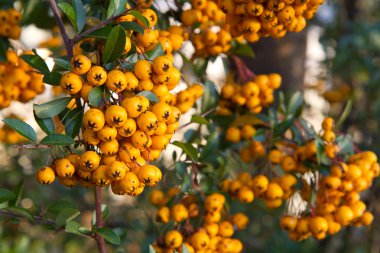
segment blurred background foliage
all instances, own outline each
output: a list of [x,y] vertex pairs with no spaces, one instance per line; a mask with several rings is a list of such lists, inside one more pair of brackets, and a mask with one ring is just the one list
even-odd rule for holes
[[[280,51],[272,50],[277,55],[267,56],[265,48],[276,44],[280,48],[283,42],[264,39],[254,46],[256,57],[253,61],[252,68],[259,73],[264,72],[262,66],[272,68],[268,72],[278,72],[291,82],[284,86],[283,91],[288,96],[294,79],[298,88],[316,90],[319,95],[324,98],[324,111],[338,119],[349,99],[353,101],[352,112],[344,124],[343,131],[353,134],[354,138],[360,149],[374,149],[380,156],[380,134],[378,130],[380,123],[380,32],[380,0],[328,0],[311,27],[305,30],[301,36],[307,36],[314,28],[319,31],[320,44],[323,49],[323,60],[318,62],[318,72],[310,80],[305,79],[306,65],[281,64],[287,66],[288,71],[275,69],[281,58]],[[237,236],[245,243],[245,252],[309,252],[376,253],[380,251],[380,222],[377,218],[371,228],[353,228],[345,229],[337,235],[321,241],[310,239],[303,242],[294,242],[280,229],[278,219],[283,210],[268,210],[260,200],[246,206],[234,201],[230,204],[232,213],[242,211],[250,215],[251,223],[247,230],[238,232]],[[84,227],[90,227],[93,207],[93,193],[82,188],[66,189],[57,183],[48,188],[35,182],[33,170],[45,163],[47,156],[43,150],[18,149],[2,145],[0,149],[0,188],[15,189],[20,182],[24,181],[24,190],[20,202],[21,206],[35,213],[45,213],[55,200],[65,200],[76,204],[78,209],[82,211],[79,220]],[[115,227],[122,239],[121,246],[114,251],[134,253],[149,252],[148,246],[162,233],[162,228],[154,221],[155,209],[148,201],[149,191],[145,191],[143,195],[136,198],[111,196],[106,193],[104,201],[111,212],[107,223],[110,228]],[[92,241],[60,231],[48,230],[46,224],[31,224],[27,221],[18,222],[5,216],[0,216],[0,253],[47,252],[52,253],[97,252]],[[49,15],[47,1],[25,0],[26,7],[25,12],[27,23],[33,23],[41,29],[51,28],[54,23]],[[180,181],[180,166],[170,166],[170,160],[165,165],[175,170],[168,170],[160,187],[167,189]],[[379,182],[377,181],[367,196],[371,200],[370,210],[374,212],[375,217],[380,217]],[[308,61],[305,50],[295,50],[290,57],[306,59],[300,62]],[[237,164],[227,163],[223,171],[236,170]],[[296,45],[299,37],[290,35],[289,43]],[[218,144],[207,152],[213,159]],[[223,135],[213,136],[215,142],[223,141]],[[223,153],[225,160],[234,159]],[[304,39],[301,43],[310,43],[310,39]],[[299,71],[290,71],[295,67]],[[262,64],[263,58],[267,64]]]

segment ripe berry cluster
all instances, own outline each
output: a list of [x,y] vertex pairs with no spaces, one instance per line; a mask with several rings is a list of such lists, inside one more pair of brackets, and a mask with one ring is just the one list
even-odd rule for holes
[[233,37],[243,36],[246,41],[251,42],[256,42],[262,37],[266,37],[281,38],[285,36],[287,32],[301,32],[306,26],[306,20],[313,18],[319,7],[325,0],[238,0],[219,0],[217,2],[219,7],[226,15],[226,23],[228,26]]
[[17,40],[20,36],[21,30],[19,23],[21,20],[21,13],[18,11],[14,9],[8,9],[6,10],[0,10],[0,36]]
[[[38,73],[29,65],[20,58],[15,51],[6,51],[7,62],[0,62],[0,109],[4,108],[9,107],[12,101],[19,101],[25,103],[35,98],[37,94],[42,94],[45,90],[45,86],[43,82],[43,75]],[[26,51],[22,54],[29,54],[32,52],[26,52]]]
[[242,108],[247,108],[251,112],[256,114],[261,112],[263,108],[269,106],[274,100],[274,91],[280,87],[282,79],[280,75],[275,73],[265,75],[256,75],[253,80],[246,83],[242,85],[235,83],[228,83],[224,85],[221,89],[221,98],[217,112],[218,114],[227,115],[231,115],[233,112],[238,111]]
[[159,207],[157,214],[157,222],[167,223],[171,220],[179,224],[185,222],[179,230],[170,230],[157,240],[153,245],[157,253],[164,252],[182,252],[182,244],[186,247],[189,252],[201,252],[238,253],[243,251],[243,244],[237,239],[231,238],[234,234],[235,230],[245,229],[249,222],[249,218],[245,215],[241,213],[236,213],[230,217],[226,217],[227,214],[224,209],[225,202],[225,198],[222,194],[214,193],[207,196],[204,200],[203,205],[204,213],[202,223],[196,227],[191,224],[192,219],[199,217],[202,206],[200,205],[199,200],[195,195],[186,195],[179,204],[175,204],[170,207],[165,206],[170,198],[178,194],[179,188],[171,188],[166,197],[161,190],[152,191],[150,198],[151,203]]

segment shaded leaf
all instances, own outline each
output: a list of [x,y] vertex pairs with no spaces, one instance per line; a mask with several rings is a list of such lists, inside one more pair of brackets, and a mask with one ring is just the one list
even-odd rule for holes
[[191,160],[196,161],[198,156],[198,154],[197,150],[192,144],[188,143],[183,143],[178,141],[174,141],[172,144],[182,149],[188,156]]
[[102,102],[103,101],[104,89],[103,87],[100,86],[92,88],[89,94],[88,100],[90,105],[98,107]]
[[76,20],[77,32],[81,32],[83,29],[86,23],[86,15],[85,11],[84,6],[81,0],[73,0],[72,3],[72,4],[74,7],[75,14]]
[[18,216],[20,216],[24,218],[28,219],[28,220],[33,222],[34,220],[34,219],[31,213],[26,209],[18,207],[9,207],[4,209],[6,210],[17,215]]
[[67,17],[70,21],[76,33],[77,32],[78,32],[77,20],[76,19],[76,14],[75,10],[73,6],[66,2],[61,2],[57,4],[58,6]]
[[14,199],[16,196],[17,195],[13,192],[7,189],[0,189],[0,203],[8,202],[10,200]]
[[107,18],[109,18],[120,15],[121,14],[126,10],[126,6],[127,0],[111,0],[107,10]]
[[287,109],[287,115],[294,115],[296,118],[300,113],[302,108],[303,102],[304,104],[303,96],[301,92],[297,92],[293,94],[289,102]]
[[33,107],[35,114],[40,118],[51,118],[57,115],[64,110],[69,103],[72,99],[71,97],[62,97],[64,98],[59,98],[43,104],[37,105],[39,104],[34,104]]
[[6,125],[14,130],[21,135],[34,143],[37,143],[37,136],[33,128],[28,124],[21,120],[17,119],[7,118],[8,119],[4,119],[3,121]]
[[105,240],[112,244],[117,245],[121,244],[120,243],[120,238],[112,229],[105,227],[101,227],[103,228],[97,228],[95,232],[102,236]]
[[152,92],[150,91],[141,91],[143,92],[139,92],[137,95],[146,97],[149,101],[153,102],[158,103],[159,101],[158,97]]
[[126,41],[126,35],[125,31],[122,27],[118,25],[113,28],[109,35],[109,37],[106,42],[102,57],[103,63],[106,63],[111,62],[115,60],[121,56],[124,50],[125,45]]
[[53,133],[43,138],[40,143],[42,144],[53,145],[65,145],[65,146],[74,144],[75,143],[74,139],[70,136],[61,134]]
[[55,132],[55,126],[53,120],[51,118],[47,118],[43,119],[37,117],[35,113],[33,111],[35,120],[40,127],[46,134],[50,134]]
[[111,26],[105,26],[85,36],[86,37],[90,37],[103,39],[107,39],[109,37],[113,27]]
[[135,10],[131,10],[128,14],[132,15],[133,16],[142,23],[143,23],[145,27],[149,27],[149,23],[148,21],[139,11]]
[[62,77],[62,74],[58,72],[54,71],[53,72],[45,73],[43,77],[43,82],[47,84],[53,85],[54,86],[58,86],[60,85],[60,81]]
[[35,54],[34,55],[28,54],[23,54],[25,55],[21,55],[21,58],[31,66],[39,71],[44,74],[50,73],[49,69],[46,63],[45,62],[39,55]]
[[76,209],[76,207],[74,203],[67,201],[63,200],[59,200],[54,202],[48,206],[47,211],[54,213],[58,213],[60,211],[65,208]]
[[122,22],[118,24],[120,25],[126,30],[130,30],[135,31],[139,33],[144,34],[144,28],[139,24],[135,22],[128,21],[124,21],[126,22]]
[[201,124],[206,124],[206,125],[208,124],[208,120],[205,118],[199,115],[193,115],[191,119],[191,122]]
[[11,199],[9,202],[9,206],[16,206],[18,205],[22,194],[24,189],[24,180],[21,180],[13,190],[14,195],[15,193],[15,198]]
[[156,47],[153,49],[145,53],[145,54],[148,58],[149,60],[153,60],[159,56],[160,56],[164,55],[164,51],[162,47],[161,43],[158,43]]
[[58,228],[62,227],[68,222],[72,220],[77,217],[80,213],[80,211],[76,209],[68,208],[63,208],[58,214],[56,218],[56,227]]

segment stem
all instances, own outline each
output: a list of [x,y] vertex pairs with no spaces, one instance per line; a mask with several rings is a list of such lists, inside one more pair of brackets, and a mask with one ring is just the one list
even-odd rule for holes
[[[100,228],[103,227],[102,212],[102,198],[101,191],[102,191],[101,187],[97,186],[94,187],[95,197],[95,206],[96,218],[96,222],[95,226],[96,228]],[[94,238],[96,241],[99,253],[106,253],[105,242],[103,237],[99,234],[95,233]]]
[[[56,225],[55,221],[48,219],[43,218],[41,215],[37,215],[33,216],[33,221],[32,223],[49,225],[53,226],[57,226]],[[21,215],[14,213],[10,211],[4,210],[0,210],[0,216],[6,216],[11,218],[20,219],[27,219]]]
[[73,50],[72,45],[73,47],[73,42],[68,36],[59,10],[55,0],[49,0],[49,2],[50,6],[58,25],[62,37],[64,42],[67,54],[69,59],[71,59],[73,55]]

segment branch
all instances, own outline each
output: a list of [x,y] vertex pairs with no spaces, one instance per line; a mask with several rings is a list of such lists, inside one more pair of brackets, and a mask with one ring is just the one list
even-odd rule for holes
[[[97,186],[94,187],[95,197],[95,204],[96,222],[95,227],[98,228],[99,228],[103,227],[102,212],[102,198],[101,191],[102,191],[101,187]],[[99,253],[106,253],[105,242],[103,237],[99,234],[95,233],[94,238],[96,241]]]
[[67,54],[69,59],[71,59],[73,55],[73,50],[72,45],[73,47],[73,42],[68,36],[59,10],[55,0],[49,0],[49,2],[50,6],[58,25],[62,37],[64,42]]
[[[40,215],[35,215],[37,216],[32,216],[33,218],[34,223],[38,224],[42,224],[56,226],[56,225],[55,221],[49,219],[45,219]],[[5,216],[12,218],[19,219],[26,219],[24,216],[17,214],[7,210],[1,209],[0,210],[0,215]]]
[[[211,113],[216,110],[216,108],[212,108],[200,115],[201,117],[205,117]],[[189,122],[179,127],[178,129],[182,129],[190,125],[190,124],[197,123],[195,122]]]

